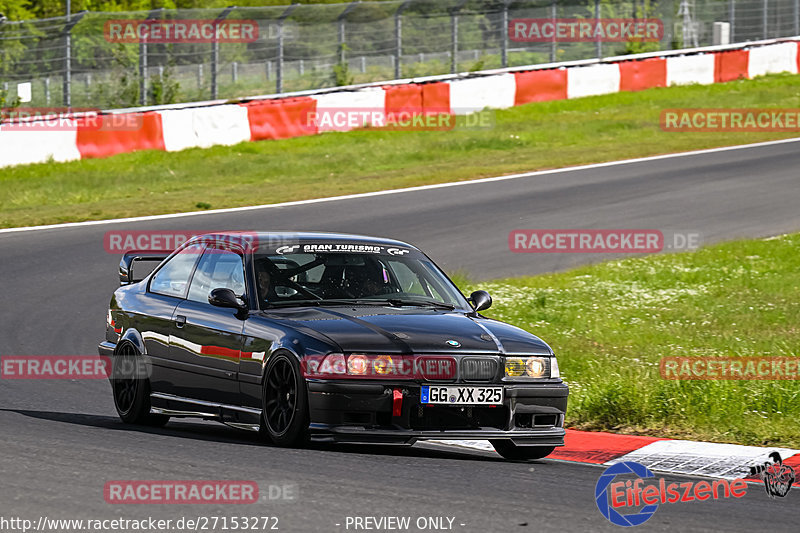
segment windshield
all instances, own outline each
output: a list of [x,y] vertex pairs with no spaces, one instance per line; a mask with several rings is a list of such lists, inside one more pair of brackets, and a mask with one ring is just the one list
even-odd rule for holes
[[421,254],[396,255],[369,253],[324,253],[263,254],[255,256],[255,266],[259,297],[262,307],[272,307],[307,303],[317,305],[356,302],[368,304],[413,305],[455,308],[468,308],[468,304],[458,290],[431,261]]

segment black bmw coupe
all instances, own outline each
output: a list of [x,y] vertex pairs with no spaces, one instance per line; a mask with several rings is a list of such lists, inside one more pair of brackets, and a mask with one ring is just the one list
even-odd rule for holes
[[[105,339],[98,347],[101,355],[112,359],[111,381],[115,405],[121,419],[126,423],[163,425],[172,417],[197,417],[259,432],[278,446],[297,446],[309,441],[411,443],[425,439],[488,439],[503,457],[520,460],[542,458],[563,444],[568,387],[562,382],[552,348],[525,330],[480,315],[492,303],[488,293],[476,290],[468,299],[422,251],[404,242],[346,234],[225,232],[194,237],[167,256],[141,251],[125,253],[120,264],[121,285],[110,300]],[[147,260],[158,264],[145,270]],[[134,270],[152,272],[137,276]]]

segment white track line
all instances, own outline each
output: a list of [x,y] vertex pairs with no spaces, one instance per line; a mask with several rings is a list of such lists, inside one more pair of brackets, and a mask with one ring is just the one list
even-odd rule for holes
[[215,214],[222,214],[311,204],[365,198],[395,194],[477,184],[540,176],[560,173],[571,172],[683,157],[791,143],[800,141],[800,137],[787,139],[742,145],[730,146],[622,160],[514,174],[493,177],[387,190],[330,197],[261,205],[179,213],[91,221],[0,229],[0,234],[66,228],[133,222],[138,222]]

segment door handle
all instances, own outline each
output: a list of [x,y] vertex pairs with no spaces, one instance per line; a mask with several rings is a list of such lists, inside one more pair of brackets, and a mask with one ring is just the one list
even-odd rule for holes
[[177,315],[176,318],[176,324],[177,328],[183,328],[186,322],[186,316],[181,315]]

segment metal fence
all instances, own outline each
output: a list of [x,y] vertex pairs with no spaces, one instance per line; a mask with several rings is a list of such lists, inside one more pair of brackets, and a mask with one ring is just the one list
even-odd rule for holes
[[[712,44],[713,22],[730,22],[731,42],[799,35],[800,0],[434,0],[391,0],[382,2],[214,9],[172,10],[115,13],[83,12],[57,18],[22,21],[0,20],[0,89],[15,97],[21,85],[32,90],[29,106],[116,107],[238,97],[329,87],[336,85],[544,63]],[[664,22],[663,38],[656,42],[518,42],[509,35],[509,21],[526,18],[551,19],[587,19],[596,18],[658,18]],[[108,21],[123,20],[252,20],[258,24],[258,37],[254,42],[218,43],[128,43],[110,42],[104,30]]]

